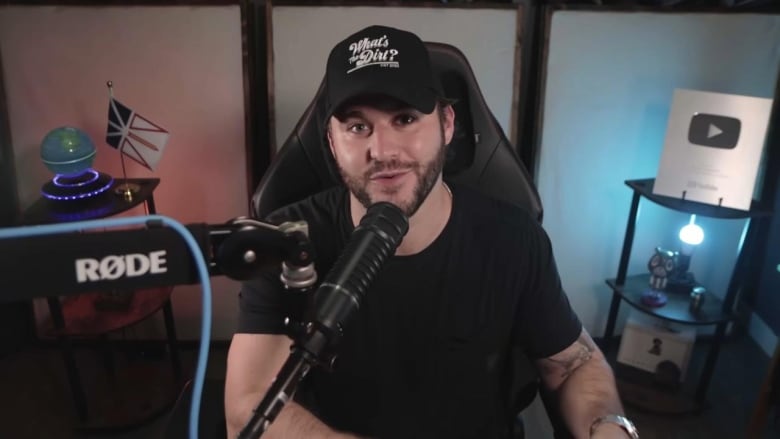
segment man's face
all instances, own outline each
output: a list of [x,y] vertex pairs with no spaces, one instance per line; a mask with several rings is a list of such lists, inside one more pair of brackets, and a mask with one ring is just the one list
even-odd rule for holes
[[425,114],[396,101],[383,100],[377,103],[358,103],[347,105],[329,121],[329,144],[344,182],[356,199],[365,207],[380,201],[387,201],[396,205],[409,217],[415,213],[440,177],[444,162],[446,145],[452,139],[454,113],[451,107]]

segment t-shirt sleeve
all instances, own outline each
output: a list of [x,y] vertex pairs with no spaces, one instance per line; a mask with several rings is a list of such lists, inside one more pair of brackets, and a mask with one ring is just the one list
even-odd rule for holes
[[243,283],[239,295],[239,308],[237,333],[272,334],[284,334],[288,333],[285,319],[289,318],[294,321],[300,321],[302,307],[303,309],[306,293],[295,291],[285,290],[278,279],[280,270],[269,270],[260,277]]
[[529,256],[525,262],[528,278],[516,312],[515,329],[514,338],[524,349],[530,358],[546,358],[563,350],[577,340],[582,329],[581,322],[571,307],[568,299],[562,287],[549,238],[540,225],[535,224],[528,236]]

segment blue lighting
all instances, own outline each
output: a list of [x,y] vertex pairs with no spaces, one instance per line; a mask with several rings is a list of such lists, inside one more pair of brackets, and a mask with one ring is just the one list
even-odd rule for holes
[[692,214],[690,218],[690,222],[686,225],[680,230],[679,235],[680,240],[687,244],[692,245],[700,245],[704,238],[704,233],[702,228],[695,223],[695,217],[697,216]]
[[114,178],[108,175],[92,171],[99,176],[95,178],[90,177],[87,183],[82,182],[76,183],[64,183],[60,180],[56,178],[42,187],[41,194],[50,200],[63,201],[84,200],[82,199],[93,197],[106,191],[114,185]]
[[104,217],[110,214],[113,209],[112,205],[107,205],[94,209],[84,210],[80,210],[76,212],[60,212],[54,211],[51,213],[52,217],[61,222],[68,222],[86,220]]
[[[57,174],[52,180],[55,185],[59,187],[63,187],[67,188],[78,187],[90,184],[98,180],[99,176],[98,172],[91,168],[89,168],[76,176],[69,176],[61,174]],[[86,180],[82,180],[79,178],[88,174],[91,174],[91,178]],[[67,180],[64,183],[63,180]]]

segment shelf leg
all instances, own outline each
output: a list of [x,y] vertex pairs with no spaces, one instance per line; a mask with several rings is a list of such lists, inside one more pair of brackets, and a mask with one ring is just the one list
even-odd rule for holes
[[[626,230],[622,248],[616,281],[616,285],[623,285],[625,281],[628,264],[634,237],[639,204],[640,200],[640,193],[636,190],[634,190],[628,219],[627,220]],[[613,291],[608,318],[605,331],[603,344],[604,350],[609,350],[612,344],[612,339],[621,299],[619,295]]]
[[176,332],[172,309],[171,299],[169,299],[165,304],[163,308],[164,314],[164,318],[168,343],[174,375],[177,381],[181,382],[182,378],[182,369],[178,351],[178,345]]
[[114,363],[112,348],[111,348],[108,336],[107,334],[101,334],[99,337],[99,346],[103,360],[105,370],[106,370],[108,377],[112,379],[116,378],[116,371]]
[[608,318],[604,335],[604,346],[607,350],[611,345],[614,332],[615,325],[618,313],[621,299],[619,295],[613,292]]
[[640,193],[635,190],[633,194],[629,216],[627,223],[623,246],[621,253],[616,282],[617,285],[624,285],[625,280],[634,237],[639,204],[640,200]]
[[79,419],[82,423],[87,420],[87,406],[86,399],[73,354],[72,344],[69,337],[63,333],[65,326],[64,318],[61,305],[58,297],[48,297],[47,300],[49,309],[57,335],[71,390]]
[[717,325],[712,345],[708,353],[695,394],[695,399],[697,403],[702,404],[704,403],[708,386],[714,371],[714,367],[717,360],[728,322],[724,322]]

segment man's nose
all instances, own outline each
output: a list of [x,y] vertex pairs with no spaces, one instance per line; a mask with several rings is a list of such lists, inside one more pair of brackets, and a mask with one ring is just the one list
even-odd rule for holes
[[400,147],[397,136],[392,133],[392,129],[388,127],[376,126],[372,133],[369,149],[370,159],[378,161],[385,161],[390,159],[397,158],[400,152]]

